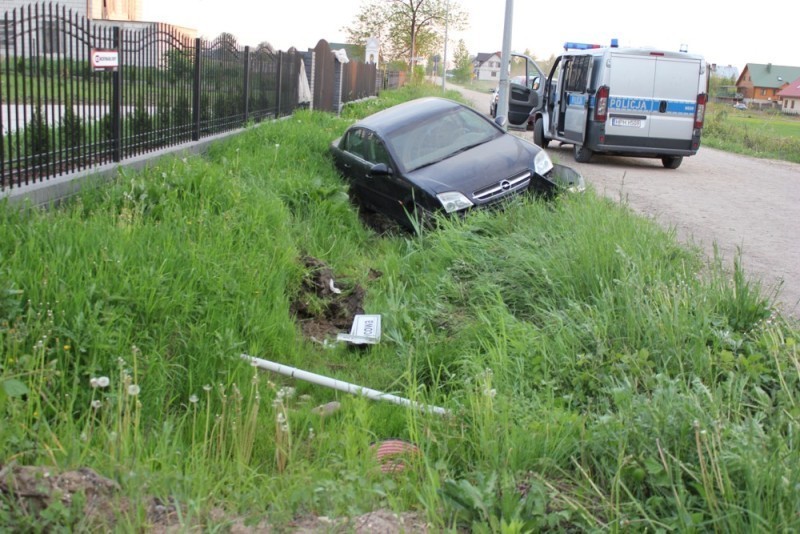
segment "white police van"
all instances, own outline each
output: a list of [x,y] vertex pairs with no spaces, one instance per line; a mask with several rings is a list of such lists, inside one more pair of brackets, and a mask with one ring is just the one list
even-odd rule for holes
[[535,144],[545,148],[552,141],[573,145],[575,161],[588,163],[593,153],[660,158],[665,168],[676,169],[684,157],[694,155],[699,148],[707,97],[707,74],[706,63],[702,56],[679,52],[641,48],[619,48],[613,39],[610,47],[572,43],[565,44],[565,53],[558,57],[540,92],[534,100],[528,119],[528,127],[532,127]]

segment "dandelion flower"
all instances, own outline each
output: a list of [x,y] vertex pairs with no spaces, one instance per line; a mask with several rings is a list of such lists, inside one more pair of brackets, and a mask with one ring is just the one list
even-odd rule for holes
[[99,400],[96,399],[91,402],[91,407],[96,410],[100,408],[102,406],[102,402]]
[[127,393],[131,396],[135,396],[139,394],[140,392],[140,388],[138,385],[134,384],[130,384],[127,389]]
[[193,404],[196,404],[198,401],[199,400],[197,395],[196,394],[192,394],[189,398],[189,402]]
[[212,386],[208,384],[207,384],[203,386],[203,390],[207,392],[210,392],[212,388]]
[[109,386],[110,382],[109,378],[106,376],[99,377],[90,379],[90,386],[93,388],[105,388]]

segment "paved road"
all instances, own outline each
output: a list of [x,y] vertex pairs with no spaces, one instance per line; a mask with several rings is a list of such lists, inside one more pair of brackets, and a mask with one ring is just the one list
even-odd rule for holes
[[[800,165],[781,161],[757,159],[702,147],[696,156],[685,158],[680,168],[675,170],[663,169],[660,160],[603,156],[594,156],[589,164],[580,164],[574,161],[571,146],[554,146],[547,150],[553,160],[574,167],[582,173],[590,186],[608,197],[625,203],[638,213],[653,218],[667,227],[674,228],[680,240],[700,246],[711,259],[716,246],[726,266],[732,267],[734,258],[739,250],[745,271],[753,278],[759,280],[766,289],[778,291],[778,303],[786,315],[800,317]],[[489,94],[460,89],[479,111],[488,112]],[[512,131],[517,135],[532,141],[532,132]]]

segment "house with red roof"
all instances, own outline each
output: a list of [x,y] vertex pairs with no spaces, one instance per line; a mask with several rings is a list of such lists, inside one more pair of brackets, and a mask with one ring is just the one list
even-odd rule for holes
[[782,112],[787,114],[800,115],[800,76],[787,85],[780,91],[776,94],[780,100]]

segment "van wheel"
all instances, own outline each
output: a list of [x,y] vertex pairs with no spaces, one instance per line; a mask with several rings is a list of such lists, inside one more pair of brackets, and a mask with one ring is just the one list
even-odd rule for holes
[[676,169],[682,164],[683,157],[677,156],[666,156],[661,158],[664,167],[670,169]]
[[592,151],[582,145],[575,144],[573,151],[575,161],[581,163],[588,163],[593,155]]
[[545,139],[543,129],[543,121],[540,117],[535,120],[533,131],[534,129],[533,136],[534,143],[542,148],[548,148],[549,140]]

